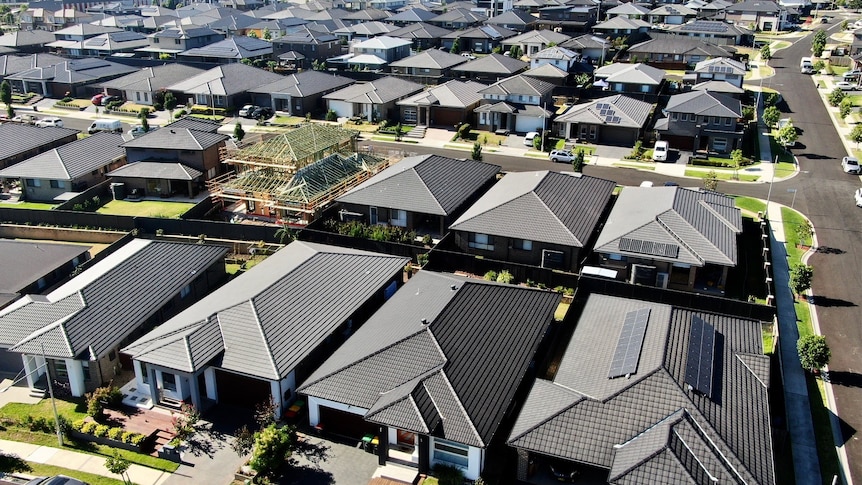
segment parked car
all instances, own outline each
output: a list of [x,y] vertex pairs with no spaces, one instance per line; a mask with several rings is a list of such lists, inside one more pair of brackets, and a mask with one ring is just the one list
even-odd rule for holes
[[855,84],[845,81],[840,81],[835,83],[835,87],[842,90],[847,91],[851,91],[857,89],[857,87]]
[[857,78],[862,74],[862,70],[853,70],[847,72],[842,75],[843,79],[843,80],[847,81],[852,80]]
[[238,114],[240,117],[251,118],[252,113],[258,108],[258,106],[247,104],[248,105],[244,105],[239,111]]
[[537,132],[528,132],[525,137],[524,141],[524,145],[529,146],[533,146],[534,142],[532,141],[540,134]]
[[860,188],[856,190],[855,195],[855,202],[857,207],[862,207],[862,188]]
[[257,107],[251,114],[251,118],[259,120],[264,119],[268,119],[274,116],[274,112],[271,108],[265,107]]
[[28,482],[27,485],[89,485],[88,483],[77,479],[62,475],[58,475],[51,477],[37,477]]
[[119,96],[108,95],[110,96],[105,96],[101,98],[101,102],[102,106],[106,106],[115,101],[120,101],[123,99]]
[[102,100],[105,96],[106,95],[99,93],[101,94],[97,94],[91,98],[91,101],[93,105],[97,106],[101,106],[102,104]]
[[656,141],[653,152],[652,159],[655,161],[667,161],[668,157],[669,147],[669,142],[662,140]]
[[[145,134],[148,131],[144,131],[143,125],[137,124],[139,125],[133,125],[127,133],[133,137],[137,137]],[[149,132],[155,131],[160,128],[158,125],[149,125]]]
[[860,167],[859,161],[854,157],[844,156],[841,163],[842,168],[845,173],[854,174],[861,174],[862,170]]
[[567,150],[552,150],[548,158],[553,162],[561,162],[568,163],[574,161],[574,156],[572,152]]
[[122,133],[122,125],[120,120],[114,119],[96,119],[88,128],[87,132],[91,134],[102,131],[118,133]]
[[14,122],[26,124],[34,124],[39,119],[35,115],[27,114],[20,114],[12,118],[11,121]]
[[61,118],[55,117],[47,117],[37,120],[34,124],[38,127],[56,127],[63,128],[63,122]]
[[465,52],[466,53],[461,53],[461,56],[467,58],[471,60],[475,60],[477,58],[473,54]]

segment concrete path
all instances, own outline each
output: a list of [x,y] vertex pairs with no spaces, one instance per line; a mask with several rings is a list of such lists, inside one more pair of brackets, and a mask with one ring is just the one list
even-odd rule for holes
[[[117,479],[121,478],[117,475],[109,472],[105,467],[105,457],[77,452],[63,449],[5,440],[0,440],[0,450],[6,453],[14,454],[28,461],[43,464],[51,465]],[[138,485],[162,485],[171,474],[139,465],[132,464],[127,472],[132,482]]]

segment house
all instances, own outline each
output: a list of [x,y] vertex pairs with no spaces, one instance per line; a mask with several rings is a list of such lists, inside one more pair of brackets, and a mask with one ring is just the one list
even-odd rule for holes
[[594,251],[600,258],[601,267],[618,271],[618,279],[649,286],[658,286],[681,290],[723,294],[728,270],[736,266],[738,259],[737,239],[742,230],[741,213],[730,197],[714,192],[676,187],[627,187],[620,194],[595,245]]
[[384,21],[389,18],[392,14],[387,11],[374,8],[365,8],[357,11],[350,12],[342,18],[350,25],[354,25],[369,22]]
[[642,63],[633,64],[616,63],[604,66],[594,70],[595,78],[607,84],[607,91],[645,97],[659,94],[664,83],[665,71]]
[[397,26],[379,21],[371,21],[345,26],[331,31],[336,35],[344,42],[369,40],[375,37],[388,35],[390,32],[400,29]]
[[[271,398],[276,405],[276,416],[281,417],[294,396],[297,382],[301,382],[378,308],[398,287],[407,258],[297,241],[290,244],[152,331],[123,348],[123,352],[134,358],[136,386],[158,403],[161,395],[179,400],[189,399],[197,409],[205,408],[208,401],[228,404],[248,409]],[[324,305],[337,300],[338,305]]]
[[694,72],[696,76],[696,83],[700,83],[708,81],[725,81],[740,89],[742,88],[743,81],[747,71],[746,66],[741,62],[724,57],[717,57],[698,62],[694,68]]
[[120,96],[124,99],[143,105],[152,106],[156,101],[158,96],[164,93],[167,87],[202,73],[202,69],[178,63],[170,63],[159,66],[140,68],[140,70],[112,80],[101,83],[100,86],[106,93]]
[[289,18],[285,19],[258,19],[256,22],[249,25],[243,29],[247,36],[255,36],[259,39],[267,40],[271,43],[273,39],[283,36],[298,30],[308,23],[306,20],[297,18]]
[[617,17],[623,17],[631,19],[645,19],[650,10],[642,5],[640,5],[633,3],[623,3],[605,11],[606,19],[609,19]]
[[224,39],[224,35],[210,28],[193,25],[177,25],[153,33],[148,36],[149,46],[137,49],[137,52],[148,53],[155,58],[165,55],[175,56],[180,53],[193,48],[202,47]]
[[425,50],[441,46],[442,37],[453,31],[425,23],[418,22],[409,24],[396,30],[389,32],[390,37],[398,38],[411,41],[413,50]]
[[697,18],[697,11],[682,5],[665,4],[653,9],[649,11],[649,21],[655,24],[676,25],[680,25]]
[[305,380],[297,391],[307,397],[310,424],[339,435],[360,438],[367,433],[378,438],[378,463],[384,464],[391,460],[416,466],[418,473],[428,473],[433,465],[442,464],[460,468],[469,481],[478,478],[484,468],[489,447],[509,429],[502,425],[528,377],[561,296],[556,293],[424,271],[414,276],[340,348]]
[[518,32],[525,32],[534,28],[537,22],[537,18],[521,10],[510,9],[490,18],[484,22],[487,25],[497,26]]
[[103,34],[121,32],[123,29],[83,23],[60,29],[54,32],[56,41],[45,44],[57,53],[72,56],[82,56],[82,43],[86,40]]
[[94,93],[92,85],[126,75],[137,70],[137,68],[97,58],[67,60],[45,67],[38,67],[22,71],[6,76],[13,88],[18,89],[22,92],[32,92],[60,99],[66,96],[85,97]]
[[125,164],[125,152],[120,146],[124,141],[122,134],[102,132],[63,145],[17,163],[0,171],[0,179],[18,179],[22,188],[22,199],[30,201],[53,202],[59,195],[71,192],[81,192],[91,186],[104,181],[106,173]]
[[553,46],[538,52],[531,56],[531,69],[535,69],[543,65],[549,64],[567,73],[574,68],[574,65],[580,62],[581,58],[580,54],[565,48],[557,46]]
[[147,37],[142,33],[130,31],[122,31],[103,34],[89,38],[73,46],[62,49],[63,52],[73,56],[88,57],[104,57],[122,53],[131,53],[140,48],[149,45]]
[[611,43],[607,40],[588,34],[584,34],[567,40],[557,45],[575,52],[581,55],[582,59],[589,61],[598,61],[598,64],[603,65],[603,60],[611,47]]
[[52,33],[42,30],[17,30],[19,31],[7,32],[0,36],[0,47],[8,48],[20,53],[32,53],[45,52],[47,44],[54,41],[56,38]]
[[499,166],[473,160],[457,159],[434,155],[421,155],[406,158],[389,167],[337,198],[337,202],[350,217],[371,225],[386,224],[421,234],[429,234],[438,238],[446,234],[446,229],[468,205],[493,184],[500,170]]
[[381,36],[354,44],[351,49],[356,56],[364,55],[373,55],[381,59],[386,63],[390,63],[407,57],[411,55],[410,48],[411,42],[406,40],[387,36]]
[[42,128],[28,125],[13,123],[1,123],[0,128],[0,170],[60,146],[77,140],[78,130],[64,128],[50,127]]
[[477,0],[475,8],[484,12],[487,17],[491,17],[501,13],[513,10],[513,0]]
[[564,32],[577,33],[585,33],[589,32],[589,27],[595,23],[598,15],[598,9],[599,3],[595,3],[590,0],[577,0],[569,4],[560,4],[556,2],[549,2],[546,6],[539,8],[539,20],[538,25],[544,29],[558,29]]
[[703,150],[725,154],[741,147],[744,131],[740,122],[742,115],[740,100],[725,94],[697,90],[671,96],[664,111],[666,116],[656,122],[655,129],[660,139],[668,141],[675,148],[694,151]]
[[475,116],[473,112],[483,98],[480,92],[487,85],[471,81],[452,80],[436,86],[430,86],[427,90],[401,100],[396,103],[401,109],[401,118],[405,123],[429,126],[443,126],[447,127],[459,126],[464,123],[474,124]]
[[534,30],[507,39],[502,42],[505,50],[510,50],[514,47],[519,47],[522,53],[528,57],[545,49],[551,46],[560,44],[571,38],[570,36],[549,30]]
[[[0,56],[0,79],[6,79],[7,76],[39,67],[48,67],[62,62],[66,59],[62,57],[46,53],[35,53],[37,54],[21,55],[10,54]],[[10,82],[14,91],[23,92],[23,85]]]
[[479,116],[478,126],[491,131],[502,130],[525,132],[535,131],[547,124],[548,118],[554,114],[544,107],[551,105],[551,95],[554,85],[541,80],[523,75],[516,75],[497,82],[480,91],[483,96],[483,104],[474,110]]
[[384,119],[393,120],[397,117],[396,102],[422,90],[423,85],[393,77],[389,76],[365,83],[357,83],[324,96],[328,109],[336,112],[337,116],[348,118],[358,116],[369,121]]
[[[3,239],[0,243],[0,264],[4,269],[0,276],[0,308],[4,308],[22,295],[40,293],[67,279],[79,265],[90,259],[89,246],[83,245],[54,243],[53,241],[22,241]],[[0,349],[0,371],[8,371],[8,367],[15,367],[15,373],[23,367],[20,356],[14,355],[13,365],[9,366],[6,353]]]
[[633,45],[627,51],[629,61],[633,63],[642,62],[657,68],[681,68],[686,69],[690,66],[707,59],[715,57],[731,57],[735,52],[732,47],[724,45],[716,45],[697,38],[675,35],[654,35],[652,39]]
[[300,30],[272,40],[274,56],[292,51],[304,55],[307,67],[312,61],[321,61],[341,54],[341,47],[339,38],[333,34],[319,32],[306,28]]
[[430,23],[448,29],[465,29],[473,26],[477,26],[487,20],[487,16],[477,12],[462,8],[452,8],[447,11],[427,21]]
[[775,484],[769,402],[770,360],[764,353],[759,321],[656,303],[592,293],[587,300],[553,377],[535,379],[507,441],[518,453],[518,480],[530,481],[533,471],[564,463],[607,470],[606,483],[696,483],[703,477],[713,483]]
[[592,30],[595,35],[602,37],[621,38],[641,38],[649,31],[651,24],[638,18],[631,18],[624,16],[617,16],[592,26]]
[[246,36],[232,36],[226,39],[204,46],[190,49],[177,54],[178,59],[196,62],[215,63],[236,63],[244,60],[253,61],[265,61],[271,58],[273,51],[272,43],[264,40]]
[[724,9],[725,19],[746,27],[752,30],[778,32],[784,28],[787,21],[787,9],[776,2],[764,0],[745,0],[731,5]]
[[397,26],[402,27],[412,24],[421,23],[425,23],[439,14],[420,8],[410,8],[384,19],[385,22],[390,23]]
[[618,94],[574,105],[563,114],[557,117],[554,122],[560,137],[594,143],[631,147],[644,135],[646,125],[653,110],[653,104],[624,95]]
[[249,90],[253,97],[254,105],[269,106],[274,110],[286,113],[293,116],[304,116],[308,113],[320,113],[326,111],[323,96],[353,84],[354,80],[333,74],[310,70],[288,75],[279,80]]
[[465,51],[479,53],[490,53],[499,46],[504,39],[515,36],[517,32],[501,27],[496,26],[482,25],[484,26],[475,27],[462,30],[458,30],[445,35],[442,39],[442,44],[444,48],[451,50],[454,46],[456,41],[458,44],[458,53]]
[[595,239],[602,220],[605,216],[615,188],[615,182],[575,173],[542,171],[538,172],[513,172],[507,174],[450,226],[456,244],[460,251],[489,259],[571,272],[577,272],[579,264]]
[[693,37],[705,40],[716,45],[747,46],[753,45],[754,39],[754,32],[743,27],[725,22],[714,20],[699,20],[690,21],[680,25],[667,26],[665,30],[667,33]]
[[[88,268],[65,284],[45,295],[29,295],[17,301],[0,312],[0,345],[22,356],[28,387],[35,389],[42,386],[47,366],[53,379],[69,386],[72,396],[79,397],[111,381],[122,369],[123,361],[118,354],[121,348],[209,292],[226,278],[224,258],[228,248],[221,246],[134,239]],[[158,271],[142,271],[141,268],[159,268]]]
[[452,67],[462,64],[470,60],[460,55],[454,54],[437,49],[431,49],[402,59],[390,64],[390,73],[395,74],[414,76],[435,77],[448,76]]
[[282,76],[272,72],[238,63],[231,63],[216,67],[166,87],[167,90],[186,95],[176,97],[181,105],[187,100],[191,103],[208,107],[225,109],[231,107],[239,107],[251,101],[251,96],[248,91],[266,84],[281,80]]
[[524,71],[529,67],[529,63],[500,54],[491,54],[459,65],[452,68],[453,75],[480,81],[486,81],[495,82],[503,78],[506,78]]
[[691,86],[691,91],[706,91],[714,93],[726,94],[734,98],[741,98],[745,91],[743,88],[740,88],[726,81],[705,81]]

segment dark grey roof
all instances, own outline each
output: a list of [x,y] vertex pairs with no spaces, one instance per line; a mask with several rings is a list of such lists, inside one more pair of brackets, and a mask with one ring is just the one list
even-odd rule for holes
[[719,93],[742,94],[745,90],[724,80],[720,81],[715,81],[711,80],[699,83],[692,86],[691,90],[707,91],[715,93]]
[[528,68],[529,64],[523,61],[499,54],[491,54],[455,67],[452,70],[464,74],[478,73],[479,74],[493,74],[508,75],[518,73]]
[[498,81],[479,92],[483,94],[506,95],[510,95],[514,94],[518,95],[543,96],[551,92],[554,88],[553,84],[532,77],[521,75],[515,75]]
[[394,15],[393,15],[385,20],[393,23],[398,22],[426,22],[438,15],[434,13],[420,8],[412,8]]
[[723,34],[732,36],[745,35],[751,35],[752,32],[726,22],[715,20],[694,20],[681,25],[668,27],[668,31],[674,32],[676,31],[687,34],[697,34],[704,33],[712,35]]
[[154,161],[138,161],[123,166],[107,174],[107,176],[125,178],[139,178],[169,180],[184,180],[189,181],[194,180],[201,176],[203,172],[178,162]]
[[394,77],[389,76],[365,83],[357,83],[323,96],[327,99],[340,100],[354,103],[375,104],[382,104],[397,100],[417,92],[423,89],[422,85]]
[[[514,447],[609,469],[609,483],[700,483],[705,471],[720,483],[774,483],[774,477],[767,387],[760,376],[742,362],[740,355],[759,363],[763,370],[770,359],[762,353],[761,322],[678,308],[656,303],[592,294],[588,300],[552,381],[537,379],[507,441]],[[710,396],[690,391],[685,383],[691,322],[696,315],[714,326],[717,341],[713,371],[716,389]],[[649,308],[650,313],[637,371],[628,376],[609,379],[606,370],[612,359],[626,313]]]
[[196,131],[215,133],[222,125],[217,121],[190,116],[185,116],[163,126],[166,128],[178,128]]
[[89,268],[44,298],[25,297],[0,313],[0,342],[18,353],[42,354],[42,343],[47,356],[60,358],[101,358],[152,316],[157,311],[196,279],[209,267],[224,257],[228,249],[219,246],[165,242],[140,239],[135,239]]
[[141,136],[124,143],[122,146],[128,148],[142,148],[197,151],[204,150],[218,144],[222,143],[230,137],[216,132],[202,131],[197,131],[193,129],[175,127],[165,128],[152,131]]
[[51,127],[41,128],[33,126],[13,123],[4,123],[0,125],[0,160],[3,160],[77,134],[78,130],[63,128]]
[[599,124],[610,124],[638,129],[643,128],[653,108],[652,104],[620,94],[597,99],[573,106],[562,115],[556,118],[555,122]]
[[485,234],[558,244],[566,246],[583,247],[597,226],[615,188],[615,182],[578,174],[544,171],[540,172],[512,172],[505,176],[450,226],[451,230]]
[[45,67],[38,67],[16,73],[7,77],[7,79],[26,80],[43,80],[56,83],[70,84],[91,83],[137,71],[137,68],[97,58],[86,58],[82,59],[66,60],[62,62]]
[[390,63],[390,67],[407,67],[418,68],[441,69],[446,69],[468,61],[468,58],[460,55],[442,51],[438,49],[430,49]]
[[481,26],[461,30],[457,30],[447,34],[444,38],[458,39],[462,38],[469,39],[483,39],[495,41],[499,41],[513,36],[518,33],[503,27],[487,25],[483,25]]
[[733,54],[726,46],[720,46],[706,42],[701,39],[686,36],[670,35],[658,35],[651,39],[631,46],[627,51],[633,54],[660,54],[703,55],[717,57],[729,56]]
[[696,90],[671,96],[665,109],[666,113],[684,113],[695,114],[701,116],[715,116],[735,119],[742,117],[741,101],[726,94]]
[[[737,259],[737,235],[743,230],[740,210],[736,208],[732,198],[713,192],[676,187],[627,187],[621,192],[595,245],[595,251],[606,254],[611,253],[702,266],[707,262],[727,266],[735,266]],[[676,256],[648,255],[628,250],[623,239],[678,246],[679,250]]]
[[470,24],[482,22],[488,18],[485,15],[465,9],[458,8],[454,8],[429,20],[430,22],[447,23],[463,23]]
[[402,271],[407,258],[297,241],[280,250],[236,279],[217,290],[130,345],[124,350],[137,360],[187,372],[195,372],[220,355],[220,368],[265,379],[280,380],[288,376],[298,364],[332,334],[369,300],[382,294],[383,287]]
[[585,34],[580,36],[572,38],[558,44],[559,46],[578,51],[589,48],[604,48],[603,40],[600,38],[589,34]]
[[54,41],[56,38],[52,32],[38,30],[20,30],[12,32],[8,32],[0,36],[0,46],[10,47],[15,48],[46,44]]
[[396,30],[389,32],[387,35],[391,37],[395,37],[403,39],[433,39],[440,38],[452,32],[451,31],[440,27],[425,23],[417,22],[408,25]]
[[19,293],[34,282],[75,258],[81,256],[89,250],[89,246],[84,245],[56,244],[41,242],[29,242],[9,240],[0,240],[0,266],[3,270],[0,274],[0,294],[10,294]]
[[490,18],[484,22],[486,24],[497,25],[522,26],[526,27],[526,26],[535,24],[538,20],[537,18],[526,12],[519,10],[510,10]]
[[239,59],[253,58],[270,55],[273,51],[272,43],[265,40],[244,36],[232,36],[232,37],[201,47],[189,49],[181,53],[182,56],[213,58],[241,60]]
[[71,181],[107,166],[125,157],[125,151],[119,146],[124,142],[123,135],[103,132],[68,143],[15,164],[0,171],[0,177],[36,178]]
[[447,216],[460,207],[499,172],[501,167],[487,163],[464,159],[460,160],[436,155],[420,155],[406,158],[396,164],[389,167],[336,199],[338,202],[398,209],[419,213]]
[[480,102],[483,98],[479,91],[487,86],[473,81],[466,81],[452,80],[445,83],[432,87],[427,90],[401,100],[397,102],[398,105],[417,106],[437,106],[466,109],[471,107]]
[[280,94],[300,98],[326,92],[353,84],[354,80],[330,73],[326,73],[319,71],[310,70],[284,76],[283,79],[249,90],[249,92],[268,94]]
[[771,13],[776,14],[783,9],[777,2],[761,0],[744,0],[744,1],[730,5],[724,10],[728,13],[745,13],[749,12],[764,13]]
[[236,62],[218,66],[186,79],[167,87],[168,90],[184,92],[190,94],[222,95],[229,96],[239,94],[258,87],[262,85],[280,80],[282,76],[275,73]]
[[425,433],[482,448],[491,442],[549,324],[560,297],[555,293],[422,271],[412,278],[340,348],[299,387],[298,392],[369,410],[366,420],[390,426],[397,425],[416,432]]
[[337,36],[331,34],[303,28],[303,29],[293,33],[289,33],[273,40],[273,44],[320,44],[330,42],[335,42],[339,40]]
[[384,20],[390,17],[391,13],[386,11],[372,8],[367,8],[350,13],[342,18],[352,20],[370,21]]

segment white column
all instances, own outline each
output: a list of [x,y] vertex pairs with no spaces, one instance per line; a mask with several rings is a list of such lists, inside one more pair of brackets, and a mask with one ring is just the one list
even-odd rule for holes
[[208,367],[204,372],[207,398],[214,401],[218,401],[218,396],[217,392],[216,383],[215,369],[212,367]]
[[148,384],[144,382],[144,372],[140,362],[136,360],[133,360],[133,366],[135,374],[136,387],[143,392],[148,392],[149,386]]
[[282,396],[281,386],[279,381],[270,381],[271,387],[271,396],[275,405],[274,416],[277,419],[281,417],[283,413],[283,409]]
[[35,357],[30,355],[22,354],[21,356],[23,361],[28,387],[33,388],[35,387],[35,383],[38,379],[42,372],[42,369],[39,368]]
[[307,404],[309,412],[309,424],[313,427],[318,425],[320,420],[320,414],[319,405],[317,399],[313,397],[308,397]]
[[69,380],[70,388],[72,395],[76,397],[83,397],[86,391],[84,381],[84,376],[82,362],[78,360],[70,359],[65,359],[66,366]]
[[398,429],[392,427],[388,427],[388,432],[387,430],[388,437],[388,441],[390,445],[390,448],[394,447],[394,445],[397,445],[398,441],[397,433]]
[[197,410],[201,410],[202,406],[200,391],[198,383],[197,377],[193,375],[188,378],[190,395],[191,400],[193,405]]

